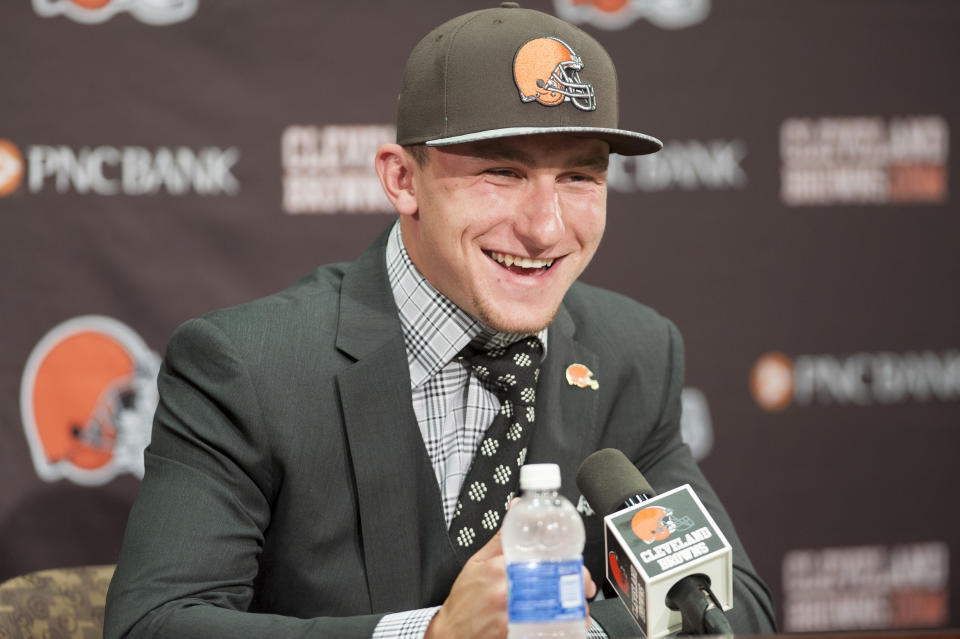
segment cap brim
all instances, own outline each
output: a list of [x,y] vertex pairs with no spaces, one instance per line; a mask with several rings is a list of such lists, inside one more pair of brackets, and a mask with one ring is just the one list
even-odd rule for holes
[[657,138],[641,133],[619,129],[575,126],[561,126],[557,127],[511,127],[481,131],[467,134],[425,141],[426,146],[446,146],[508,137],[549,134],[566,134],[580,137],[604,140],[609,143],[611,152],[623,155],[644,155],[659,151],[663,146],[662,142]]

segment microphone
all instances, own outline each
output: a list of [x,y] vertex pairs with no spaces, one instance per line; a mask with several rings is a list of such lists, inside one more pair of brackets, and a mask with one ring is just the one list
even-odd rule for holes
[[[593,510],[605,520],[606,577],[646,636],[652,639],[679,631],[688,634],[733,635],[732,630],[722,610],[732,608],[732,548],[688,484],[657,496],[650,484],[622,452],[615,449],[602,449],[588,456],[580,466],[576,479],[578,488]],[[710,588],[716,587],[719,597]]]

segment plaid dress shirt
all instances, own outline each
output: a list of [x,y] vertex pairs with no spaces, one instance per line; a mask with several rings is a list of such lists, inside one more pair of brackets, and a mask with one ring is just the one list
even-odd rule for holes
[[[409,364],[412,403],[424,443],[439,485],[446,523],[450,526],[461,487],[482,437],[499,409],[499,399],[481,384],[455,356],[470,343],[490,349],[507,345],[527,335],[495,332],[470,316],[434,288],[416,268],[403,245],[399,224],[395,224],[388,239],[386,253],[388,276],[397,306]],[[420,639],[439,607],[434,607],[385,615],[374,630],[373,639]],[[606,638],[605,632],[594,622],[588,636],[592,639]],[[547,328],[537,334],[543,344],[546,358]]]

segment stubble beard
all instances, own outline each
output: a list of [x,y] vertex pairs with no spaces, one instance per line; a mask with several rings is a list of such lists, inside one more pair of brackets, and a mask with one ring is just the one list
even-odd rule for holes
[[498,332],[524,334],[537,334],[551,325],[559,309],[559,303],[550,311],[549,315],[544,321],[532,324],[517,321],[511,322],[509,318],[502,317],[503,313],[496,313],[495,309],[489,308],[488,303],[479,296],[475,294],[472,299],[474,308],[478,309],[478,320],[488,327]]

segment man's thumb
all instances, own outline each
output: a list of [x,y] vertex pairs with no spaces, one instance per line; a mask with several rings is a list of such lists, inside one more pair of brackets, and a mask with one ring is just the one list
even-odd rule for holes
[[471,560],[485,561],[503,554],[502,541],[501,537],[502,529],[499,529],[490,540],[472,556]]

